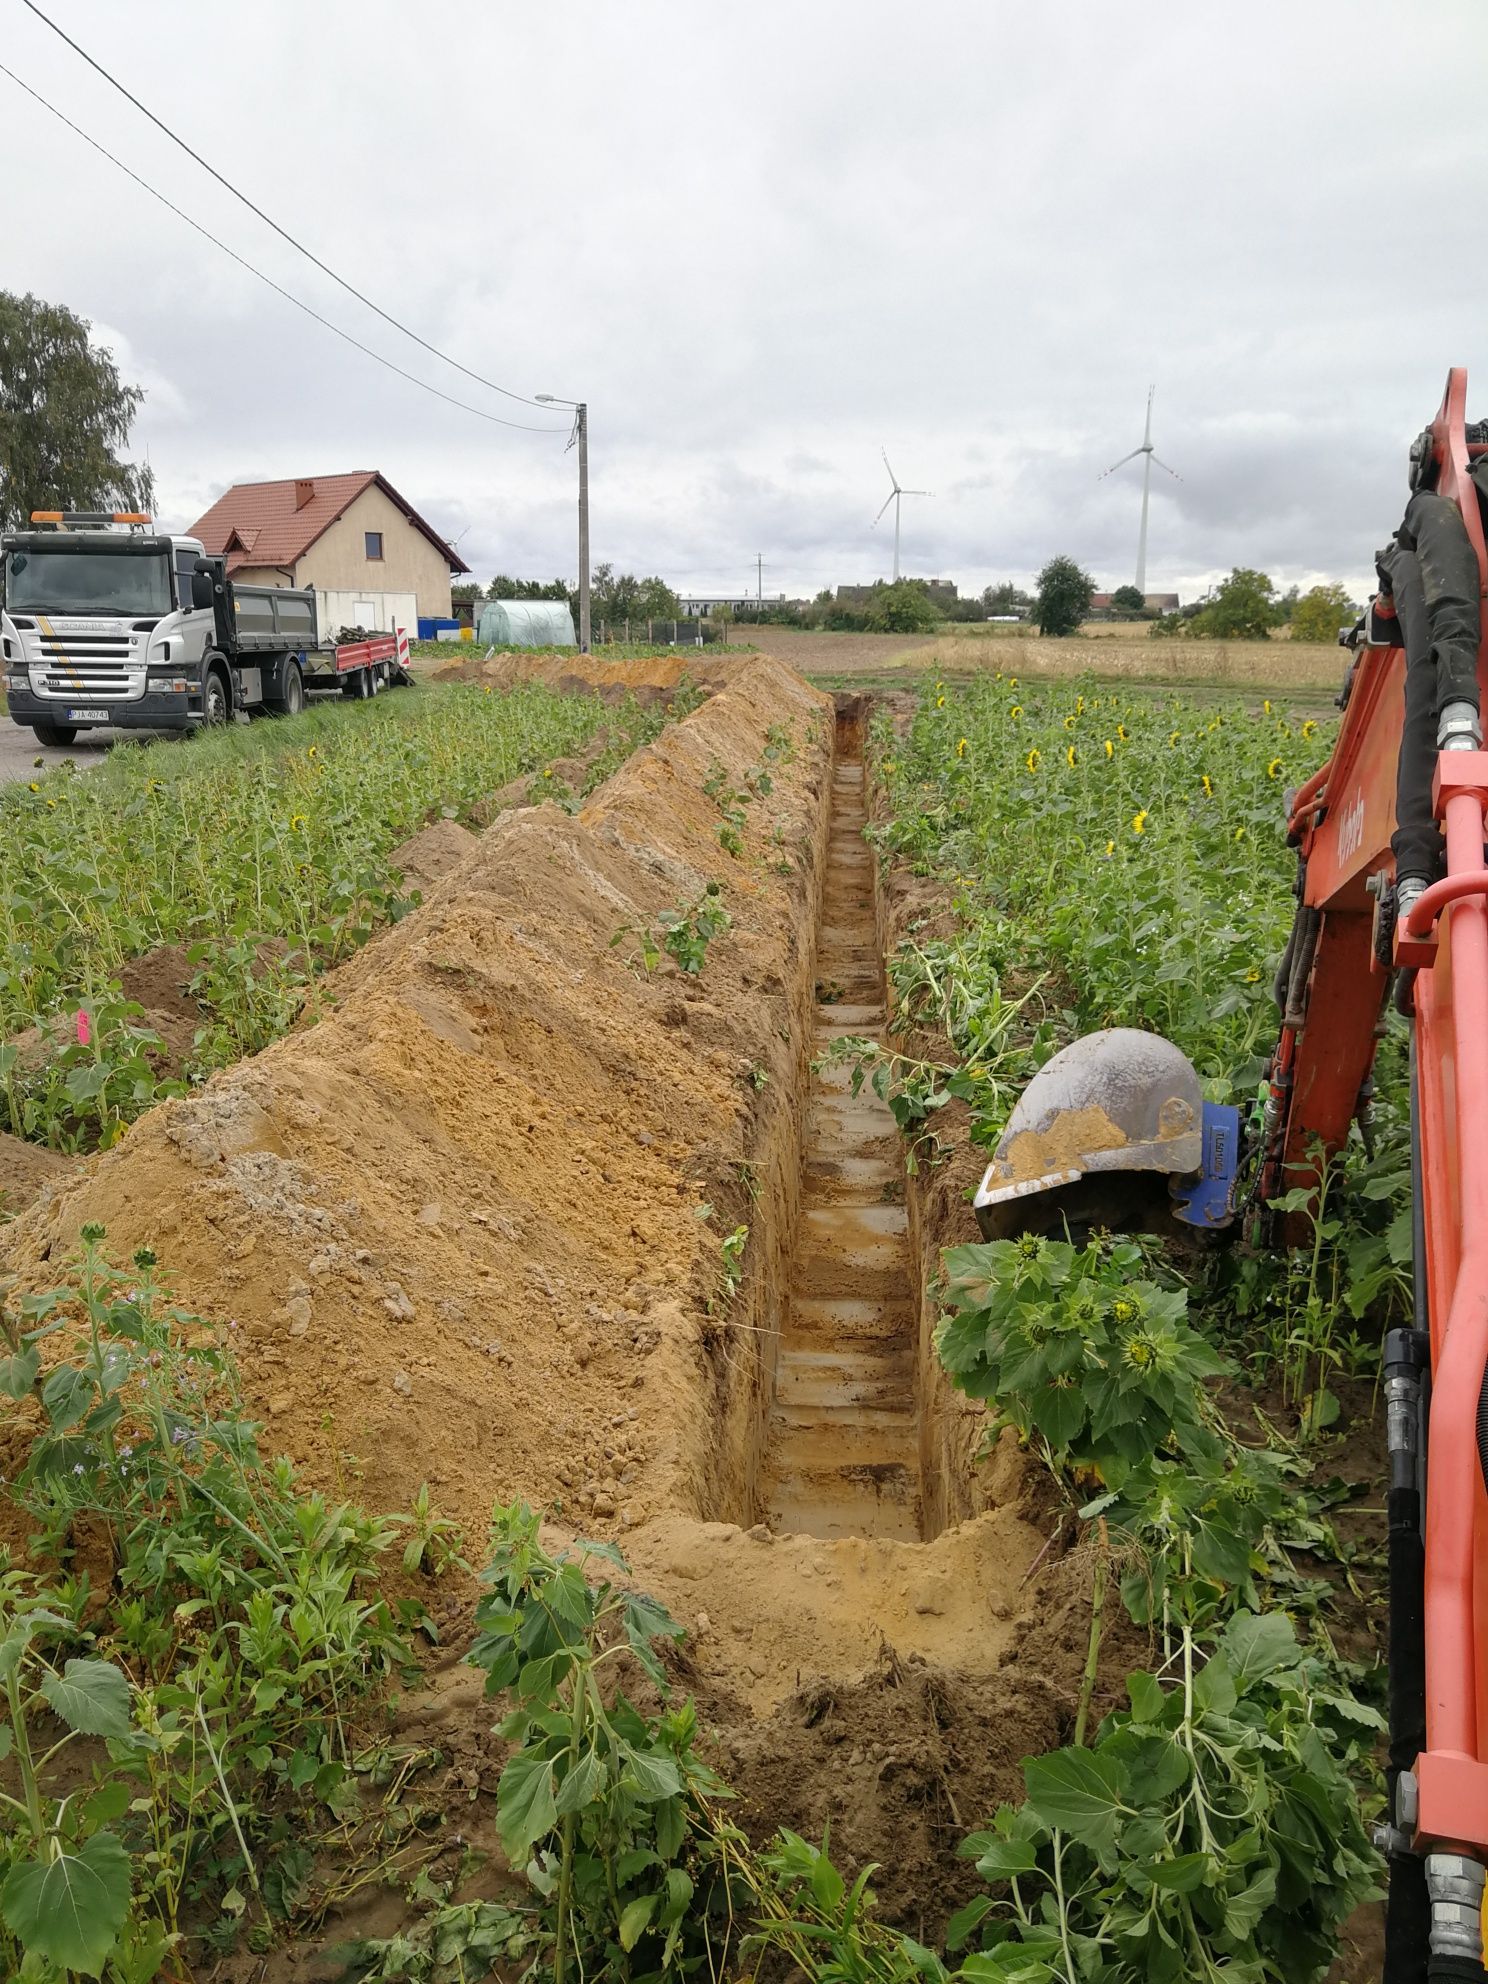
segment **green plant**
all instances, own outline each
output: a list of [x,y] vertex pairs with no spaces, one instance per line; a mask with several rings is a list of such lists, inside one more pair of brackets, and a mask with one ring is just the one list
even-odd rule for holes
[[698,976],[702,973],[710,943],[732,927],[732,919],[722,900],[720,884],[711,880],[699,894],[659,913],[652,923],[634,923],[621,926],[610,938],[610,948],[617,948],[628,938],[633,940],[633,948],[625,960],[633,970],[638,963],[647,976],[659,967],[664,952],[686,976]]
[[[405,1631],[377,1590],[378,1561],[393,1539],[393,1525],[300,1489],[287,1462],[260,1458],[256,1428],[244,1413],[227,1335],[171,1304],[146,1249],[125,1273],[105,1260],[102,1229],[89,1226],[70,1281],[0,1313],[0,1393],[31,1413],[32,1441],[9,1493],[33,1524],[38,1555],[68,1566],[84,1534],[110,1581],[106,1644],[135,1676],[134,1739],[115,1764],[142,1788],[112,1811],[131,1862],[143,1921],[174,1939],[188,1886],[242,1899],[242,1881],[262,1911],[281,1907],[308,1867],[303,1839],[286,1843],[274,1831],[274,1812],[295,1800],[335,1815],[348,1795],[354,1768],[346,1718],[409,1654]],[[52,1628],[87,1643],[77,1617],[90,1590],[86,1578],[53,1587]]]
[[951,1925],[953,1947],[980,1931],[983,1961],[976,1975],[1039,1984],[1175,1984],[1181,1979],[1263,1978],[1308,1984],[1328,1965],[1342,1921],[1374,1892],[1376,1862],[1361,1823],[1346,1766],[1375,1738],[1381,1718],[1330,1686],[1325,1667],[1300,1649],[1285,1615],[1241,1613],[1228,1622],[1206,1660],[1186,1624],[1179,1634],[1173,1679],[1139,1672],[1127,1680],[1131,1707],[1106,1717],[1091,1749],[1067,1748],[1024,1763],[1024,1805],[999,1810],[989,1830],[971,1836],[961,1848],[999,1892],[975,1900]]
[[[143,1741],[133,1721],[130,1679],[112,1661],[74,1657],[58,1667],[41,1650],[44,1638],[74,1639],[76,1622],[53,1611],[25,1572],[0,1573],[0,1678],[7,1718],[0,1722],[0,1763],[12,1758],[20,1796],[0,1790],[0,1812],[9,1816],[0,1833],[0,1919],[26,1958],[21,1974],[38,1978],[76,1971],[98,1978],[120,1953],[114,1972],[143,1980],[155,1976],[176,1939],[161,1926],[131,1922],[132,1884],[130,1854],[110,1823],[125,1811],[129,1787],[116,1761],[100,1782],[54,1796],[47,1786],[64,1752],[81,1736],[109,1743],[117,1760]],[[54,1719],[63,1733],[41,1735],[41,1726]]]
[[164,1044],[155,1031],[142,1023],[143,1007],[124,998],[116,982],[78,1007],[40,1022],[36,1046],[27,1052],[15,1041],[0,1042],[0,1082],[13,1134],[63,1150],[112,1146],[137,1115],[161,1099],[185,1093],[185,1083],[160,1073]]
[[749,1236],[749,1226],[740,1224],[720,1241],[720,1269],[718,1290],[714,1302],[719,1305],[729,1303],[737,1293],[742,1281],[744,1256]]
[[1190,1461],[1220,1457],[1223,1451],[1205,1385],[1230,1367],[1186,1321],[1187,1291],[1146,1280],[1143,1250],[1134,1242],[1093,1240],[1084,1247],[1026,1235],[1022,1240],[953,1247],[944,1256],[946,1298],[950,1311],[937,1336],[940,1358],[960,1390],[998,1405],[998,1424],[1012,1424],[1024,1439],[1039,1434],[1056,1463],[1090,1470],[1114,1490],[1154,1455]]
[[[498,1822],[506,1854],[538,1892],[555,1984],[571,1975],[682,1973],[707,1946],[710,1935],[726,1941],[727,1905],[710,1806],[725,1788],[695,1755],[696,1719],[690,1704],[672,1708],[658,1645],[681,1635],[662,1607],[612,1581],[627,1566],[613,1546],[588,1541],[551,1553],[541,1543],[539,1519],[527,1506],[497,1507],[470,1662],[485,1671],[489,1695],[508,1694],[512,1704],[500,1732],[513,1746],[498,1788]],[[617,1677],[627,1669],[660,1700],[660,1712],[647,1717],[620,1690]]]
[[471,1574],[471,1567],[463,1555],[464,1539],[458,1525],[437,1513],[432,1506],[429,1485],[427,1481],[420,1484],[408,1516],[395,1519],[409,1531],[402,1555],[403,1569],[410,1575],[423,1574],[437,1579],[453,1568]]

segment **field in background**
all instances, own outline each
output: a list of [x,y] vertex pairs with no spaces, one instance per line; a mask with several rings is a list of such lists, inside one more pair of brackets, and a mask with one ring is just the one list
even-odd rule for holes
[[1342,680],[1346,657],[1335,645],[1286,642],[1229,643],[1208,641],[1101,639],[1044,640],[1021,633],[990,640],[983,631],[954,631],[931,637],[844,634],[764,627],[751,631],[759,651],[774,655],[824,686],[895,686],[895,678],[916,676],[928,669],[962,675],[991,670],[1037,678],[1067,679],[1086,674],[1108,679],[1202,688],[1255,689],[1284,693],[1334,691]]

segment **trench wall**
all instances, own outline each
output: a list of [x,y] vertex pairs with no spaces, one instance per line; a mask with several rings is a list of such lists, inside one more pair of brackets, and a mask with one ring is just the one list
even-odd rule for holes
[[[780,665],[752,656],[694,713],[635,756],[573,817],[552,805],[505,812],[421,906],[334,976],[325,1017],[154,1112],[5,1230],[0,1263],[28,1288],[52,1286],[86,1222],[103,1223],[112,1258],[150,1243],[184,1304],[221,1324],[237,1348],[249,1409],[268,1424],[262,1443],[376,1509],[403,1508],[424,1479],[478,1551],[491,1501],[522,1497],[602,1534],[666,1513],[753,1522],[757,1468],[800,1174],[798,1098],[804,1078],[832,752],[832,704]],[[734,925],[711,944],[700,976],[639,964],[637,929],[697,894],[717,878]],[[719,805],[701,789],[717,770],[732,785],[767,765],[775,788],[747,808],[741,859],[719,847]],[[719,1302],[720,1239],[742,1224],[751,1230],[738,1297]],[[785,735],[790,753],[769,762],[765,747]]]

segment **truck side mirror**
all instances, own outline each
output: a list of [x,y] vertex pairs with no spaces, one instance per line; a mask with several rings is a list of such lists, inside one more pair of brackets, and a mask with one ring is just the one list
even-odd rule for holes
[[193,572],[191,582],[191,602],[193,610],[210,609],[214,606],[214,582],[210,571],[198,569]]

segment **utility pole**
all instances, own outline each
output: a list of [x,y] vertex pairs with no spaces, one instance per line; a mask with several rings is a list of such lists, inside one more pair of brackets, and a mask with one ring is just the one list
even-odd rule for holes
[[762,609],[762,582],[763,560],[761,552],[757,556],[757,615]]
[[579,619],[578,639],[580,652],[590,652],[591,642],[590,545],[588,491],[588,437],[587,402],[574,402],[549,394],[537,394],[533,396],[541,404],[570,406],[575,410],[575,424],[569,447],[577,443],[579,487],[578,491]]
[[580,402],[577,407],[576,420],[579,490],[579,646],[581,652],[589,653],[591,644],[590,549],[588,478],[588,441],[587,402]]

